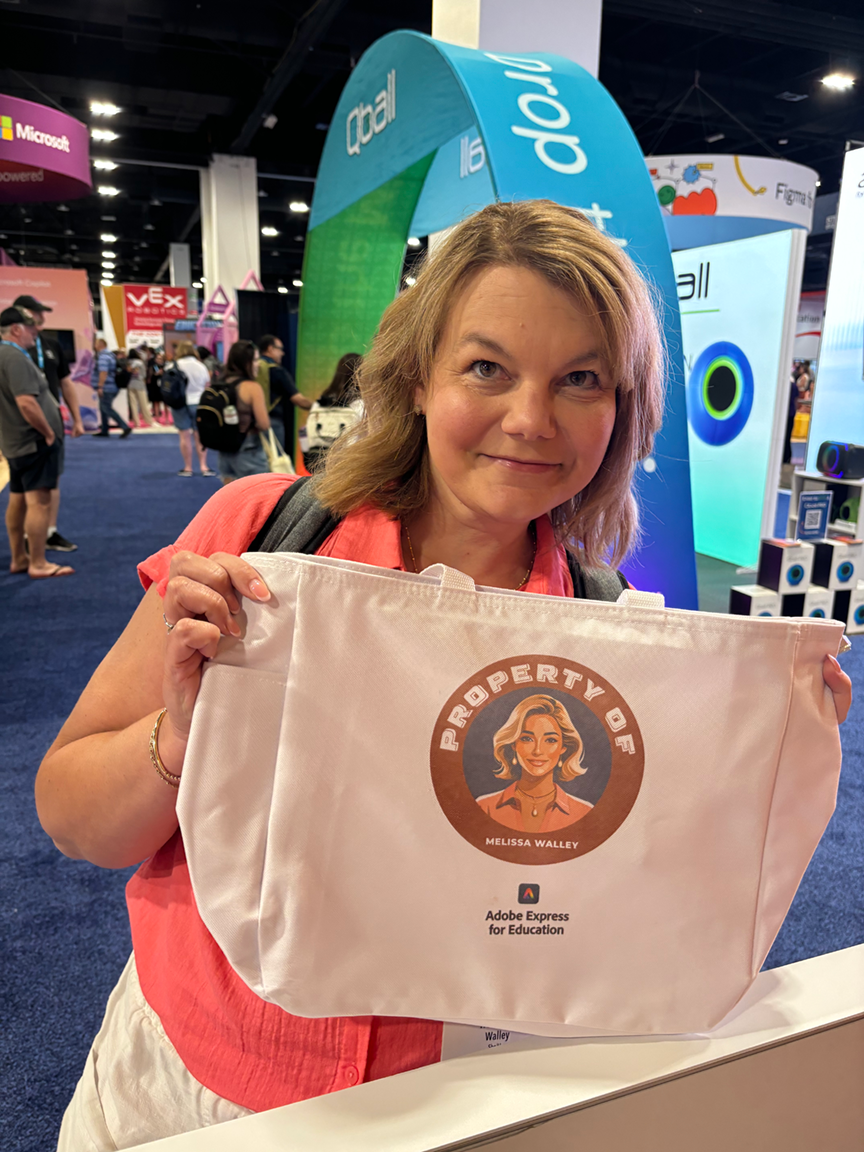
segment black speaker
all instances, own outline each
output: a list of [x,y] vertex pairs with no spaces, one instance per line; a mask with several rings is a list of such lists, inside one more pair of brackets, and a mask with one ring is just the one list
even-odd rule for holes
[[826,441],[820,445],[817,456],[817,469],[824,475],[833,479],[864,479],[864,446],[831,441]]

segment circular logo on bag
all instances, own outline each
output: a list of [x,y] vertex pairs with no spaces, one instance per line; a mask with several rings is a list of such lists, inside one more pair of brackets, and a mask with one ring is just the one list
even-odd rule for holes
[[644,749],[639,727],[628,703],[609,681],[586,666],[552,655],[519,655],[487,666],[458,687],[442,709],[433,732],[430,757],[433,787],[442,810],[455,830],[474,847],[499,859],[527,865],[553,864],[584,855],[599,846],[617,831],[633,807],[643,779]]

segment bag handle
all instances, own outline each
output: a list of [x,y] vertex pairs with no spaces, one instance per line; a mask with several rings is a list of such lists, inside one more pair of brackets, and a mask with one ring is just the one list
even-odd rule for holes
[[665,599],[663,594],[629,589],[624,589],[617,599],[616,604],[629,607],[661,609],[665,608]]
[[454,588],[475,591],[475,584],[471,577],[455,569],[439,563],[425,568],[419,575],[434,577],[440,581],[440,586],[444,588]]

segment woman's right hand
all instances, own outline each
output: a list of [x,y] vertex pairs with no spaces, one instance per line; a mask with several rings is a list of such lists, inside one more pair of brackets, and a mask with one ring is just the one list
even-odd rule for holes
[[203,660],[215,657],[220,635],[240,637],[240,628],[234,619],[243,596],[259,602],[268,601],[270,593],[260,575],[250,564],[231,554],[217,552],[208,558],[183,550],[172,558],[163,605],[165,620],[173,627],[166,638],[163,668],[163,697],[167,712],[163,725],[169,724],[178,742],[184,746],[188,740],[193,708],[199,690]]

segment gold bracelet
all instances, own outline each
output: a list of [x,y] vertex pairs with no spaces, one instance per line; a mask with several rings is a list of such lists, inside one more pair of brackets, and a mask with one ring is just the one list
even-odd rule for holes
[[181,776],[169,772],[165,767],[159,754],[157,740],[162,721],[168,709],[164,708],[159,712],[150,735],[149,750],[151,762],[156,772],[163,781],[175,789],[179,788]]

